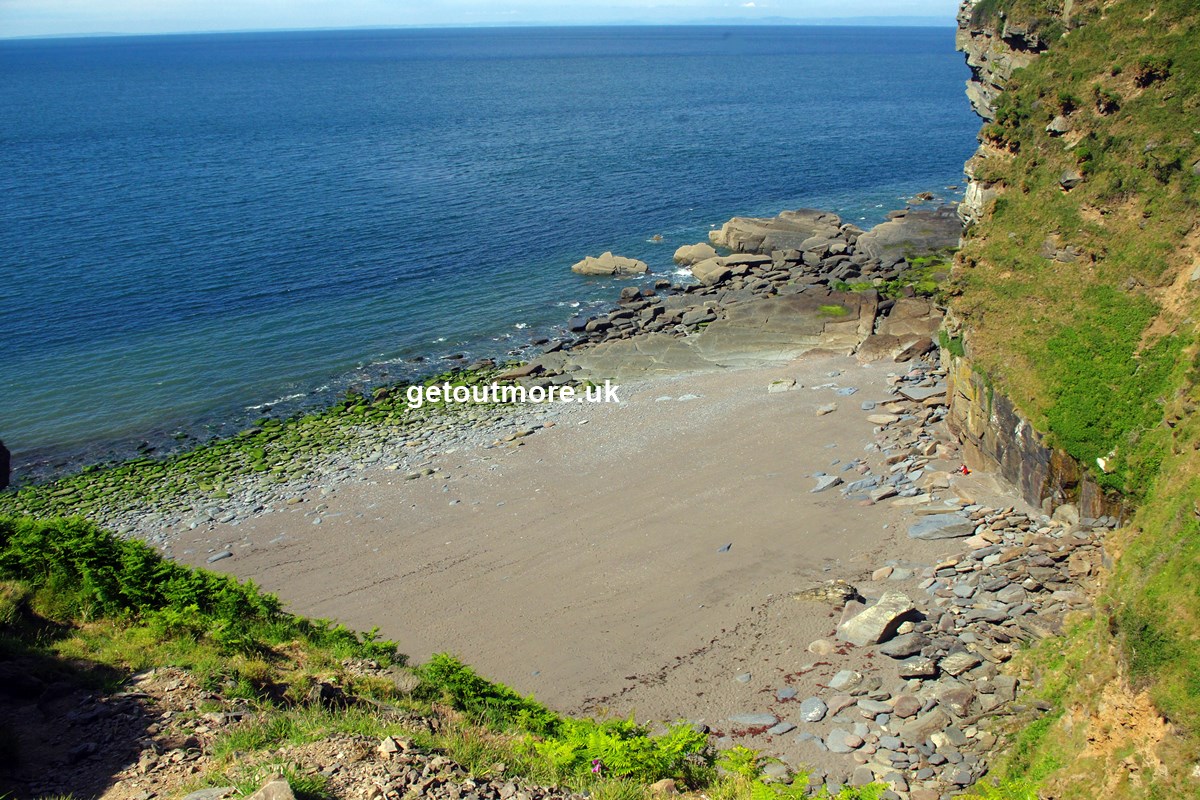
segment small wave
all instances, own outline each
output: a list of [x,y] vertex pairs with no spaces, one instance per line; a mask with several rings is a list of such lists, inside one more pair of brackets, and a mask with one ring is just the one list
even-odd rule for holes
[[527,323],[516,323],[513,327],[518,330],[523,330],[529,327]]
[[272,401],[264,403],[246,406],[243,408],[248,411],[256,411],[271,407],[294,400],[300,399],[306,396],[304,393],[297,393],[284,396]]

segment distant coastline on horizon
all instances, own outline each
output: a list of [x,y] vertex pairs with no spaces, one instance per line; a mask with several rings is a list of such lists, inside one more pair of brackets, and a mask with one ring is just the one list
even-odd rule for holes
[[0,41],[9,41],[150,36],[188,36],[253,34],[324,33],[370,31],[438,30],[442,29],[459,30],[503,28],[507,29],[600,28],[636,27],[643,28],[720,27],[856,27],[954,28],[954,17],[950,15],[897,16],[829,17],[806,18],[784,17],[769,17],[754,19],[732,18],[712,18],[678,21],[653,21],[631,20],[571,22],[549,20],[537,21],[394,24],[298,27],[245,27],[192,30],[137,31],[121,30],[7,34],[0,31]]

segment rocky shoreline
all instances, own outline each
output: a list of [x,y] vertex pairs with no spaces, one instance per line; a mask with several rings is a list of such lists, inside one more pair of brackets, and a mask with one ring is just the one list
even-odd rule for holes
[[[611,312],[571,319],[559,340],[534,341],[543,354],[518,367],[502,371],[490,358],[465,367],[469,380],[497,380],[546,387],[606,380],[634,381],[652,376],[787,361],[810,351],[856,353],[862,361],[896,356],[904,361],[930,351],[942,315],[928,299],[917,296],[909,277],[914,261],[931,260],[955,246],[961,227],[950,206],[891,211],[888,221],[865,233],[828,212],[799,210],[764,219],[736,217],[709,235],[714,243],[733,252],[694,264],[705,280],[692,284],[655,279],[650,286],[626,286]],[[163,529],[237,523],[296,503],[313,489],[328,489],[375,465],[420,476],[429,454],[460,448],[511,444],[553,421],[555,406],[448,406],[414,411],[403,409],[393,386],[339,404],[360,417],[324,412],[282,422],[285,435],[297,420],[298,436],[282,448],[277,419],[164,460],[145,457],[0,495],[0,512],[82,515],[121,534],[167,545]],[[164,466],[184,461],[234,442],[233,451],[188,467],[160,492]],[[919,279],[932,286],[941,273],[921,271]]]
[[[890,558],[856,586],[841,578],[794,593],[795,601],[811,606],[829,605],[838,613],[836,629],[806,647],[816,660],[799,671],[821,675],[818,692],[805,696],[786,684],[775,687],[771,704],[728,718],[721,744],[730,746],[748,739],[785,760],[774,767],[775,778],[788,778],[786,753],[801,744],[800,758],[821,758],[827,766],[809,772],[810,794],[882,782],[890,787],[882,797],[933,800],[948,798],[985,778],[998,736],[991,723],[1006,717],[1034,718],[1047,707],[1021,700],[1017,677],[1000,669],[1024,646],[1063,632],[1069,614],[1088,609],[1104,559],[1103,540],[1116,518],[1082,519],[1072,505],[1059,506],[1051,518],[1014,507],[985,507],[956,485],[954,473],[932,468],[957,456],[957,446],[946,426],[945,371],[934,362],[917,365],[895,381],[894,398],[879,408],[868,401],[861,409],[875,426],[879,466],[872,470],[863,458],[842,466],[841,474],[815,473],[812,493],[839,490],[847,502],[904,505],[915,513],[906,535],[913,540],[962,539],[962,551],[928,566]],[[831,766],[825,753],[842,757]]]

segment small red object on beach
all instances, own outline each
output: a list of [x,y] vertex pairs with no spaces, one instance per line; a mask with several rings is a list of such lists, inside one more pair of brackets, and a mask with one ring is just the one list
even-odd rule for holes
[[965,475],[969,475],[971,472],[965,464],[962,464],[958,470],[961,474]]

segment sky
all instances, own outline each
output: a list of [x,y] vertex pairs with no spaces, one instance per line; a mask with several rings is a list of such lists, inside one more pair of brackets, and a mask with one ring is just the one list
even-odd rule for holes
[[909,22],[952,25],[958,0],[683,0],[615,0],[605,3],[571,0],[0,0],[0,37],[120,33],[149,33],[432,25],[684,23],[712,22],[823,21],[863,17],[917,17]]

